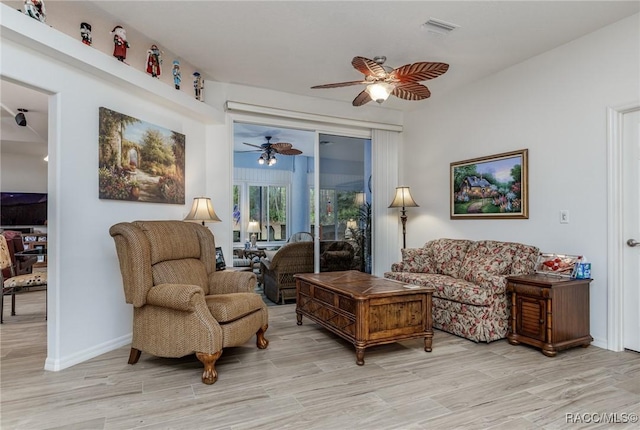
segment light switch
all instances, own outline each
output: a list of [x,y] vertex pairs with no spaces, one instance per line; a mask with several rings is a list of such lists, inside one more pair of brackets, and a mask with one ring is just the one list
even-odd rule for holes
[[560,210],[560,223],[564,224],[568,224],[569,222],[569,210]]

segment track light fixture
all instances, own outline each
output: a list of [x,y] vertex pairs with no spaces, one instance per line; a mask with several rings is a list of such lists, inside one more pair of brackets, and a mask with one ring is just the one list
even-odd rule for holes
[[26,117],[24,113],[28,112],[28,109],[18,108],[19,113],[15,115],[15,120],[18,125],[23,127],[27,125],[27,122]]

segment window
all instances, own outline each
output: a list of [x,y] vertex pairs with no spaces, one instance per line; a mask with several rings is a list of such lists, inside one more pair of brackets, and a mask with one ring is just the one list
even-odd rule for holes
[[[256,233],[258,242],[271,242],[286,241],[288,236],[287,227],[287,206],[289,187],[285,185],[250,185],[246,183],[239,183],[233,185],[233,243],[242,243],[252,234],[248,231],[249,223],[257,220],[260,230]],[[246,201],[243,200],[246,195]]]
[[246,221],[258,221],[260,224],[260,231],[258,234],[258,241],[285,241],[287,237],[286,223],[287,219],[287,187],[280,185],[269,185],[265,186],[251,185],[249,188],[249,219]]

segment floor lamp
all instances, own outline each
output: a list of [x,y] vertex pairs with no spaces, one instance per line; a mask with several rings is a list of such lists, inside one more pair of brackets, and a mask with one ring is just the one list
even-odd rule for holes
[[403,249],[406,248],[406,224],[407,218],[406,211],[406,207],[418,207],[420,206],[416,203],[411,195],[409,187],[397,187],[395,196],[393,200],[389,206],[389,208],[401,208],[401,214],[400,218],[402,223],[403,243]]
[[193,202],[192,207],[190,211],[184,220],[189,221],[201,221],[203,226],[205,225],[205,222],[221,222],[221,221],[215,212],[212,205],[210,198],[204,197],[196,197]]

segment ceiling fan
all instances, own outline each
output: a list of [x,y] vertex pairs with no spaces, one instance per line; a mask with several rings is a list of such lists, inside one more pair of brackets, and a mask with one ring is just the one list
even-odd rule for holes
[[303,152],[295,148],[294,149],[292,144],[283,142],[271,143],[272,136],[265,136],[266,142],[260,145],[256,145],[249,143],[243,142],[243,144],[257,148],[256,150],[242,151],[240,152],[246,152],[263,151],[258,160],[259,165],[267,163],[270,166],[276,164],[277,160],[274,154],[291,155],[299,155]]
[[431,93],[428,88],[417,82],[425,80],[433,79],[445,73],[449,67],[447,63],[433,62],[419,62],[402,66],[395,69],[383,65],[386,60],[385,56],[376,56],[373,60],[357,56],[351,62],[354,68],[365,75],[364,80],[321,85],[310,87],[314,89],[333,88],[362,84],[367,85],[366,89],[360,92],[352,102],[353,106],[361,106],[372,100],[381,103],[391,95],[407,100],[420,100],[430,97]]

